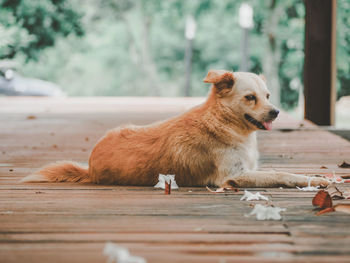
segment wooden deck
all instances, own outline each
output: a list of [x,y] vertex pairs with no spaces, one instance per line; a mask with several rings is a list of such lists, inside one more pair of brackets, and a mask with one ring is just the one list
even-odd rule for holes
[[[337,212],[316,217],[311,202],[314,192],[303,192],[296,189],[258,189],[265,195],[269,196],[275,206],[287,208],[281,221],[258,221],[253,217],[245,217],[252,209],[251,204],[260,202],[239,201],[243,192],[224,194],[212,194],[203,188],[181,188],[170,195],[164,195],[162,190],[156,190],[150,187],[126,187],[63,183],[57,184],[18,184],[19,179],[48,162],[59,160],[71,160],[87,162],[90,150],[106,130],[124,123],[144,124],[171,116],[183,111],[202,100],[198,99],[107,98],[65,99],[0,98],[0,262],[85,262],[106,262],[106,257],[101,253],[107,240],[126,247],[135,255],[141,256],[151,262],[350,262],[350,215]],[[273,132],[259,132],[259,142],[262,169],[273,169],[305,174],[324,174],[333,172],[350,175],[350,169],[340,169],[336,165],[344,160],[350,161],[350,143],[337,136],[321,130],[306,122],[301,125],[283,113],[277,121]]]

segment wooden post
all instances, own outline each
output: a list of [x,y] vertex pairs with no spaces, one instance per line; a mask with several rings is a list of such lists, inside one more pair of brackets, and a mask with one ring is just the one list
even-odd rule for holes
[[304,117],[319,125],[334,125],[335,113],[335,105],[336,95],[335,91],[336,73],[335,55],[336,41],[336,0],[305,0],[306,15],[305,20],[305,51],[304,74],[305,113]]

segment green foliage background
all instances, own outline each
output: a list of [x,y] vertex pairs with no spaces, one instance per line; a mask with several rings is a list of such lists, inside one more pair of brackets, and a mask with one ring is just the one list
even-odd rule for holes
[[[69,96],[180,96],[184,94],[185,68],[184,58],[186,43],[184,32],[186,18],[191,14],[197,22],[197,30],[193,45],[193,66],[191,80],[191,96],[201,96],[207,93],[209,87],[201,82],[207,71],[212,68],[234,70],[239,70],[242,31],[238,25],[238,11],[242,0],[70,0],[4,0],[0,1],[0,58],[10,58],[19,62],[21,72],[25,75],[40,78],[58,83]],[[268,67],[272,68],[272,79],[274,70],[281,92],[280,98],[283,108],[291,108],[297,105],[299,91],[302,87],[304,24],[304,5],[302,0],[249,0],[254,9],[254,26],[250,34],[250,70],[257,73],[263,73]],[[350,95],[350,0],[338,0],[338,43],[337,48],[338,86],[338,96]],[[272,60],[266,60],[269,55]]]

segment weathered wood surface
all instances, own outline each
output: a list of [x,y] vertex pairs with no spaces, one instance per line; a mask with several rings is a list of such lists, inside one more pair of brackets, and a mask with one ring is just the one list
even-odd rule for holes
[[[129,248],[132,253],[146,258],[150,262],[350,262],[350,215],[339,213],[316,216],[311,203],[314,192],[302,192],[296,189],[258,189],[270,198],[274,205],[287,208],[282,221],[258,221],[253,217],[245,217],[251,210],[251,202],[238,201],[243,193],[211,194],[203,188],[181,188],[168,196],[150,187],[125,187],[67,183],[53,184],[19,184],[18,180],[46,163],[58,160],[72,160],[80,162],[87,162],[90,150],[106,130],[124,123],[145,124],[177,114],[203,99],[108,98],[62,99],[0,98],[0,262],[107,262],[102,253],[105,242],[110,241]],[[259,132],[262,169],[284,170],[304,174],[323,174],[335,172],[344,175],[350,175],[350,169],[340,169],[336,165],[344,160],[350,161],[350,143],[337,136],[321,130],[307,122],[299,123],[282,113],[272,132]]]

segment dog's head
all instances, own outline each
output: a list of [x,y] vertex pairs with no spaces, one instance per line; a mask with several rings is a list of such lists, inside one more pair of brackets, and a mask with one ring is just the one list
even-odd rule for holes
[[220,104],[230,111],[229,112],[234,114],[235,118],[239,118],[243,122],[244,126],[252,130],[262,129],[263,130],[270,130],[272,126],[272,122],[278,116],[279,112],[269,101],[270,94],[266,86],[266,82],[263,76],[259,76],[253,73],[241,72],[235,72],[235,73],[223,70],[210,70],[204,81],[204,82],[213,84],[213,91]]

